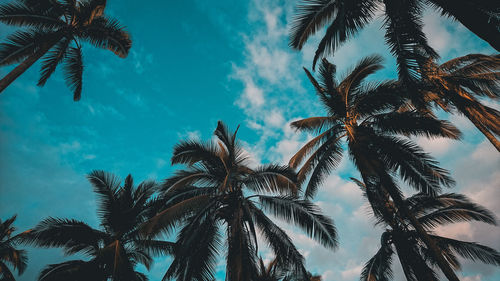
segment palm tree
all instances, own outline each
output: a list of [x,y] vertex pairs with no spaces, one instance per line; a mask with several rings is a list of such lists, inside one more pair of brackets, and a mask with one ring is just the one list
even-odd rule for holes
[[[491,212],[472,202],[464,195],[450,193],[433,197],[423,194],[418,194],[404,200],[404,202],[429,234],[437,243],[442,250],[448,264],[455,269],[460,269],[460,262],[458,257],[500,266],[500,253],[489,247],[473,242],[467,242],[435,235],[432,231],[437,227],[451,223],[470,221],[481,221],[489,224],[496,225],[495,218]],[[391,280],[393,274],[391,266],[393,254],[397,254],[407,280],[437,280],[436,275],[432,268],[436,266],[436,262],[415,230],[411,228],[411,223],[407,220],[398,221],[395,216],[390,217],[380,216],[382,205],[387,204],[382,201],[374,200],[373,195],[367,195],[369,189],[363,184],[362,189],[369,200],[379,223],[384,225],[388,228],[381,236],[381,247],[373,257],[365,264],[361,276],[361,280],[366,281],[372,280],[383,281]],[[431,278],[421,277],[425,271]]]
[[444,137],[458,139],[461,133],[448,122],[438,120],[430,115],[414,110],[401,110],[406,101],[398,91],[400,85],[392,80],[378,83],[364,83],[366,77],[382,68],[380,56],[373,56],[362,59],[340,82],[335,79],[336,68],[324,59],[319,70],[320,83],[305,69],[306,73],[314,86],[321,101],[327,112],[327,116],[309,118],[293,122],[291,126],[297,130],[315,133],[318,135],[304,145],[290,160],[290,166],[295,168],[304,162],[298,173],[298,180],[301,184],[310,175],[305,191],[305,197],[312,197],[319,186],[332,169],[336,168],[342,157],[345,143],[350,157],[356,166],[365,182],[376,180],[381,182],[380,193],[392,197],[401,216],[408,217],[422,238],[431,250],[443,271],[450,280],[457,280],[455,275],[445,262],[437,246],[403,204],[401,193],[391,175],[399,173],[401,179],[417,190],[426,194],[435,195],[440,189],[441,185],[450,186],[455,183],[446,170],[438,167],[437,162],[412,141],[398,135],[411,136]]
[[6,24],[24,27],[28,28],[16,32],[8,36],[6,42],[0,44],[0,66],[21,63],[17,66],[0,81],[0,93],[40,58],[44,57],[41,69],[41,76],[38,82],[38,86],[43,86],[56,69],[60,63],[64,63],[65,80],[70,89],[72,89],[74,100],[78,101],[81,97],[83,72],[82,43],[87,42],[99,48],[110,50],[120,57],[126,57],[131,46],[130,37],[117,20],[104,15],[106,0],[75,0],[71,1],[55,0],[15,0],[9,3],[0,5],[0,21]]
[[139,235],[139,226],[148,219],[155,201],[152,196],[155,190],[156,184],[152,181],[144,181],[135,188],[132,176],[127,176],[122,187],[117,177],[102,171],[93,171],[87,176],[99,200],[99,208],[97,212],[101,223],[101,229],[95,229],[84,222],[71,219],[48,218],[39,223],[25,240],[25,242],[41,247],[62,247],[67,255],[78,254],[89,257],[89,260],[72,260],[56,264],[52,264],[43,269],[38,278],[39,281],[79,280],[83,281],[96,280],[107,280],[111,278],[118,281],[139,280],[148,280],[145,275],[134,270],[136,264],[141,264],[149,269],[153,255],[170,254],[174,247],[173,243],[164,241],[146,239]]
[[17,229],[12,225],[16,219],[16,215],[4,221],[0,220],[0,280],[5,281],[15,281],[14,275],[6,264],[10,264],[17,271],[20,276],[26,268],[28,259],[26,251],[16,249],[15,247],[18,243],[21,237],[23,237],[28,232],[24,232],[20,234],[14,235],[13,234]]
[[497,100],[500,94],[500,56],[491,56],[479,54],[471,54],[453,59],[439,65],[431,60],[424,66],[422,74],[421,93],[426,102],[436,105],[447,112],[458,113],[468,118],[488,139],[496,148],[500,152],[500,143],[495,136],[500,135],[500,112],[481,103],[480,99],[485,97]]
[[171,164],[185,164],[187,168],[178,171],[163,183],[163,196],[170,199],[165,201],[165,207],[144,226],[144,232],[153,235],[163,232],[167,232],[180,223],[182,227],[178,233],[173,262],[166,273],[164,279],[174,278],[185,281],[192,280],[213,280],[216,263],[224,240],[226,244],[226,280],[233,281],[253,280],[258,270],[257,257],[258,250],[257,228],[277,258],[277,265],[289,267],[297,276],[306,274],[303,264],[303,258],[288,235],[266,215],[265,210],[275,217],[281,218],[305,230],[307,234],[328,248],[335,248],[337,244],[335,227],[330,219],[322,214],[319,208],[311,202],[297,198],[296,173],[287,166],[282,166],[271,164],[253,168],[249,167],[246,154],[236,140],[237,129],[233,134],[220,120],[215,131],[216,141],[208,142],[192,141],[184,141],[175,146]]
[[385,39],[397,61],[400,78],[407,83],[418,77],[419,64],[428,57],[437,58],[438,54],[428,44],[427,39],[422,30],[422,15],[425,5],[439,11],[445,16],[458,20],[473,32],[488,42],[491,46],[500,51],[500,21],[498,3],[494,0],[475,1],[471,0],[460,0],[456,1],[434,0],[423,1],[417,0],[356,0],[352,1],[340,0],[302,0],[298,6],[292,25],[290,37],[290,46],[300,50],[309,38],[324,27],[328,26],[324,35],[317,48],[313,63],[313,68],[318,59],[325,55],[333,53],[342,44],[353,37],[375,18],[376,11],[383,8],[384,15]]

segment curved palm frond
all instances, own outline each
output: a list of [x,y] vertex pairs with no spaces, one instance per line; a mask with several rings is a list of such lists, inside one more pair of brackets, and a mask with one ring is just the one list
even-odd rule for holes
[[65,78],[66,83],[71,90],[73,90],[73,97],[74,101],[80,100],[81,96],[82,89],[83,69],[82,52],[80,47],[75,48],[71,47],[67,49],[66,57],[64,67],[65,75],[64,80]]
[[277,217],[293,223],[297,226],[305,230],[309,236],[324,246],[330,248],[336,248],[338,243],[337,240],[337,233],[332,220],[322,214],[319,208],[309,201],[290,196],[267,196],[259,195],[258,198],[264,210],[267,210]]
[[91,255],[96,253],[100,244],[108,238],[108,235],[100,231],[94,229],[85,223],[80,221],[54,218],[47,218],[38,224],[23,240],[26,243],[41,247],[63,247],[67,255],[68,254],[74,254],[80,252]]
[[132,45],[132,42],[129,35],[117,20],[107,17],[99,17],[92,20],[92,22],[83,29],[81,35],[82,39],[87,41],[97,47],[110,50],[120,57],[122,58],[126,58]]
[[363,281],[388,281],[392,280],[393,276],[393,272],[391,267],[393,251],[389,242],[390,236],[389,232],[384,232],[381,237],[381,248],[377,252],[365,265],[362,270],[360,280]]

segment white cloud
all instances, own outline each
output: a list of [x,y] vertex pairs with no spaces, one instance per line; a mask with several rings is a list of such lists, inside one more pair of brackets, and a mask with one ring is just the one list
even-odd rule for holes
[[342,271],[341,272],[341,276],[343,280],[351,280],[355,278],[359,277],[360,274],[362,270],[363,266],[362,264],[356,264],[354,261],[350,260],[346,269]]

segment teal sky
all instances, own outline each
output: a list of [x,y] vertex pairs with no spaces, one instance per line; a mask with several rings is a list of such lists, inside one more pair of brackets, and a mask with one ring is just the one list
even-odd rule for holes
[[[132,34],[133,46],[128,59],[121,59],[106,51],[84,46],[84,87],[81,101],[75,104],[58,71],[42,89],[37,87],[39,64],[35,65],[0,95],[0,215],[2,219],[18,213],[17,226],[23,231],[49,216],[80,219],[98,228],[95,198],[84,176],[93,169],[102,169],[123,177],[131,173],[137,181],[167,178],[174,169],[168,165],[174,143],[183,138],[210,138],[218,120],[223,120],[233,128],[240,124],[239,136],[255,163],[280,162],[285,163],[309,136],[294,133],[288,126],[291,120],[323,114],[312,88],[306,80],[301,66],[311,67],[316,37],[300,53],[287,48],[287,27],[296,1],[270,1],[262,0],[240,1],[218,0],[152,1],[108,0],[107,13],[119,19]],[[335,253],[322,248],[296,229],[288,228],[290,234],[305,256],[309,270],[323,275],[325,281],[357,281],[362,265],[378,250],[381,228],[375,227],[359,191],[347,178],[358,175],[346,158],[339,169],[327,181],[315,200],[334,220],[339,231],[340,247]],[[458,183],[452,191],[464,193],[490,209],[500,218],[500,159],[494,148],[465,120],[459,117],[450,117],[464,133],[463,141],[417,139],[419,143],[452,172]],[[431,11],[426,11],[425,30],[431,45],[437,49],[443,60],[470,53],[494,53],[491,48],[459,24],[440,17]],[[331,59],[342,72],[365,55],[378,53],[386,57],[386,69],[374,75],[372,79],[390,79],[396,76],[394,60],[385,48],[380,18],[344,46]],[[498,227],[464,223],[440,229],[440,233],[449,237],[480,242],[500,250],[500,231]],[[33,280],[44,265],[66,259],[58,249],[29,249],[30,259],[28,271],[17,280],[24,281]],[[490,266],[465,262],[461,273],[464,281],[487,281],[500,280],[500,269]],[[169,258],[160,258],[149,273],[150,280],[160,280],[169,265]],[[0,25],[0,39],[13,30]],[[396,281],[403,278],[396,261]],[[218,277],[223,281],[222,259]],[[11,68],[0,68],[1,77]],[[272,258],[265,250],[261,256]]]

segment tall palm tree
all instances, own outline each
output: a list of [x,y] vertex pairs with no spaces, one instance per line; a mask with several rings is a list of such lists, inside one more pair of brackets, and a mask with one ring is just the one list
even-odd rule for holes
[[120,182],[115,176],[102,171],[93,171],[87,176],[99,200],[99,208],[97,212],[101,223],[101,229],[95,229],[84,222],[71,219],[48,218],[39,223],[26,238],[25,242],[41,247],[62,247],[67,255],[78,254],[87,256],[90,260],[72,260],[56,264],[49,265],[39,274],[38,281],[44,281],[77,280],[81,281],[100,280],[108,280],[108,278],[119,281],[138,280],[148,280],[145,275],[134,270],[136,264],[141,264],[149,269],[154,255],[167,254],[171,253],[174,247],[173,243],[164,241],[144,239],[139,232],[139,226],[148,219],[155,201],[152,196],[155,190],[156,184],[152,181],[145,181],[134,187],[133,179],[129,174],[121,187]]
[[19,250],[15,248],[19,242],[20,238],[24,236],[28,232],[24,232],[20,234],[14,235],[13,234],[17,229],[12,225],[16,219],[16,215],[4,221],[0,220],[0,280],[5,281],[15,281],[14,275],[9,268],[7,264],[11,265],[18,273],[20,276],[26,268],[28,259],[26,251],[22,250]]
[[173,262],[165,275],[164,279],[174,278],[185,281],[196,280],[212,280],[224,239],[226,244],[226,280],[233,281],[254,280],[257,270],[257,255],[258,251],[257,228],[277,258],[277,264],[292,269],[296,275],[306,275],[303,258],[286,233],[266,215],[265,211],[305,230],[307,234],[328,248],[335,248],[337,244],[335,227],[330,219],[322,214],[319,208],[311,202],[297,198],[296,173],[288,167],[271,164],[253,168],[249,167],[246,154],[236,140],[237,129],[233,134],[220,120],[215,131],[216,141],[208,142],[192,141],[184,141],[175,146],[171,164],[185,164],[187,168],[178,171],[163,183],[163,196],[170,199],[165,201],[165,207],[144,226],[144,232],[153,235],[170,230],[180,222],[182,227],[178,233]]
[[126,57],[131,46],[130,37],[117,20],[105,15],[104,11],[106,0],[15,0],[9,3],[0,5],[0,22],[10,25],[28,27],[9,35],[4,43],[0,44],[0,66],[21,63],[0,80],[0,93],[38,60],[43,57],[41,72],[41,76],[38,82],[38,86],[43,86],[56,69],[59,64],[64,63],[65,80],[69,88],[73,90],[73,97],[76,102],[80,99],[83,85],[82,80],[84,67],[82,53],[82,45],[85,41],[99,48],[110,50],[120,57]]
[[450,17],[459,21],[497,50],[500,51],[500,10],[497,0],[484,0],[480,1],[468,0],[447,1],[443,0],[356,0],[352,1],[340,0],[302,0],[298,6],[292,25],[290,37],[290,46],[300,50],[304,45],[311,35],[328,26],[324,35],[317,48],[313,64],[313,68],[318,59],[327,54],[331,54],[342,44],[353,37],[375,18],[376,10],[383,9],[384,14],[385,40],[397,61],[399,74],[403,81],[413,81],[418,76],[419,64],[428,57],[437,58],[438,54],[429,45],[426,37],[422,30],[422,15],[425,5],[440,12],[445,16]]
[[500,135],[500,112],[482,103],[480,99],[487,97],[496,100],[500,97],[500,59],[500,55],[492,56],[477,54],[470,54],[468,55],[452,59],[439,65],[431,60],[423,67],[421,87],[420,87],[422,96],[428,103],[433,104],[446,111],[460,114],[468,118],[488,139],[495,147],[500,152],[500,141],[495,137]]
[[[489,224],[496,225],[495,218],[491,212],[472,202],[463,195],[450,193],[433,197],[423,194],[418,194],[405,199],[404,202],[429,234],[437,243],[442,250],[448,264],[455,269],[460,269],[460,262],[458,257],[500,266],[500,253],[489,247],[473,242],[467,242],[436,235],[432,232],[436,227],[452,223],[468,221],[481,221]],[[391,266],[393,254],[397,254],[407,280],[437,280],[433,268],[436,264],[430,252],[414,229],[411,228],[411,223],[407,220],[397,221],[394,216],[388,217],[377,215],[384,211],[380,209],[385,202],[374,202],[373,196],[367,196],[373,209],[378,209],[374,212],[379,222],[387,227],[386,231],[381,235],[381,247],[377,252],[365,265],[361,274],[361,280],[366,281],[372,280],[383,281],[391,280],[393,274]],[[424,271],[430,273],[432,279],[420,277]],[[367,194],[367,189],[364,184],[362,190]]]
[[305,197],[312,197],[319,186],[332,169],[336,168],[342,157],[345,143],[350,157],[356,166],[365,182],[376,179],[381,182],[380,192],[392,198],[402,216],[408,217],[431,250],[443,271],[450,280],[458,280],[452,270],[445,262],[437,246],[403,204],[401,193],[391,174],[399,174],[400,178],[418,191],[434,196],[440,189],[441,185],[450,186],[454,183],[447,171],[439,167],[434,159],[408,138],[399,136],[417,136],[459,138],[460,132],[448,122],[439,120],[415,110],[400,110],[406,101],[399,92],[399,83],[392,81],[376,83],[364,83],[365,78],[382,68],[380,56],[372,56],[363,59],[340,81],[335,80],[336,67],[324,59],[319,70],[320,83],[305,69],[307,75],[313,84],[320,99],[327,112],[327,116],[309,118],[293,122],[291,126],[299,131],[313,132],[317,135],[300,149],[290,160],[290,166],[295,168],[304,162],[298,173],[298,182],[303,182],[310,176],[305,191]]

